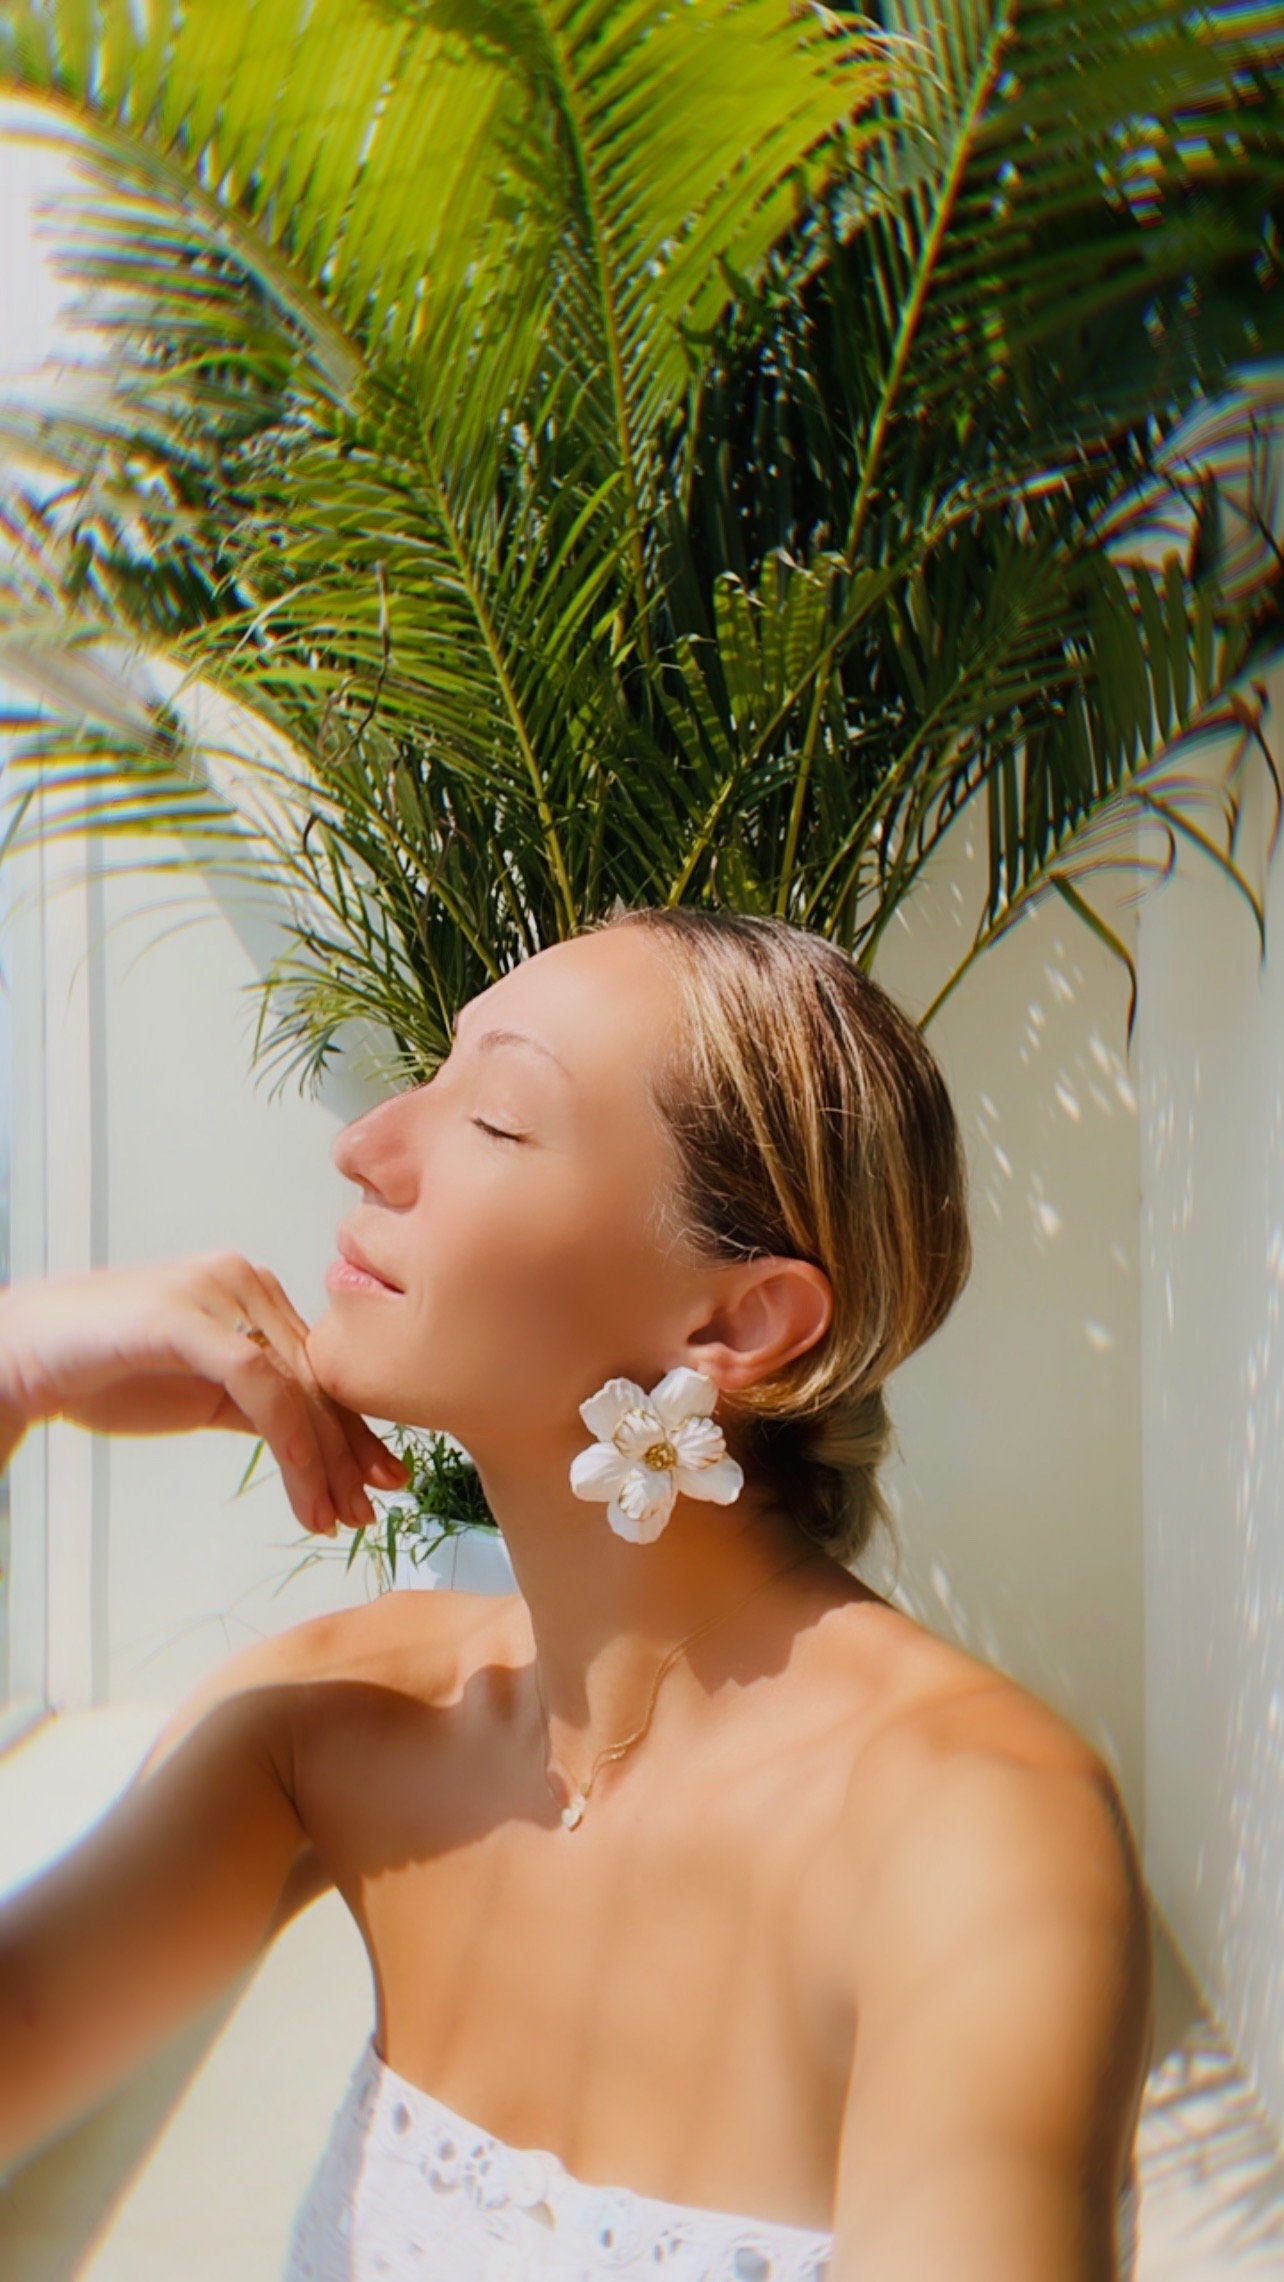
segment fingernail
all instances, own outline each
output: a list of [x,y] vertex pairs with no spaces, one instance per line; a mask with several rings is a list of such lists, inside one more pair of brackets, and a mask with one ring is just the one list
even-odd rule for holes
[[392,1455],[385,1453],[373,1459],[368,1470],[372,1478],[383,1486],[390,1487],[403,1487],[406,1479],[406,1469],[403,1462]]
[[354,1490],[348,1501],[349,1517],[357,1527],[367,1526],[374,1523],[376,1517],[370,1501],[362,1490]]
[[334,1503],[328,1494],[323,1494],[319,1499],[314,1510],[314,1525],[318,1532],[334,1536],[337,1532],[338,1522],[337,1512]]

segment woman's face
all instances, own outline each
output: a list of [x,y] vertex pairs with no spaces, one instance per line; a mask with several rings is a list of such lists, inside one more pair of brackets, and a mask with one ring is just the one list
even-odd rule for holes
[[308,1354],[322,1388],[368,1416],[448,1430],[472,1450],[585,1439],[577,1406],[609,1376],[627,1374],[649,1387],[676,1360],[714,1286],[710,1267],[660,1236],[658,1214],[672,1197],[677,1169],[674,1146],[648,1094],[648,1081],[679,1018],[679,984],[664,958],[639,930],[618,929],[554,945],[509,973],[470,1002],[459,1017],[455,1048],[430,1082],[382,1103],[345,1129],[333,1147],[336,1165],[361,1191],[339,1234],[393,1289],[344,1281],[337,1265],[327,1275],[329,1306],[309,1334]]

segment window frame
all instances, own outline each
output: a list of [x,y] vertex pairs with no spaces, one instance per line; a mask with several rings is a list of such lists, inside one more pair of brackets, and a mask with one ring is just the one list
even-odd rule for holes
[[[104,1214],[100,1084],[94,1082],[103,1040],[92,1035],[102,975],[94,938],[100,931],[101,890],[90,837],[79,830],[46,841],[46,787],[37,782],[19,844],[6,854],[5,973],[10,995],[12,1116],[10,1269],[13,1278],[84,1274],[100,1256]],[[31,1429],[10,1459],[9,1694],[0,1707],[0,1756],[56,1711],[87,1707],[106,1698],[106,1478],[103,1440],[56,1421]]]

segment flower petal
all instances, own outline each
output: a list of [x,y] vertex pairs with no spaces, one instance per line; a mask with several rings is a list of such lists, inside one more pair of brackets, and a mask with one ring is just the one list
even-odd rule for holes
[[727,1456],[711,1465],[689,1468],[680,1464],[676,1470],[677,1488],[686,1496],[728,1505],[739,1496],[744,1481],[743,1468],[733,1459]]
[[630,1409],[646,1405],[648,1399],[644,1390],[628,1378],[616,1377],[607,1380],[602,1387],[579,1406],[580,1416],[597,1439],[604,1442],[610,1441],[620,1421]]
[[649,1403],[644,1401],[641,1406],[630,1409],[621,1420],[614,1431],[613,1439],[616,1449],[635,1460],[656,1444],[666,1438],[665,1428]]
[[598,1441],[577,1454],[570,1467],[570,1486],[576,1496],[589,1501],[605,1500],[614,1496],[632,1469],[629,1461],[621,1455],[612,1442]]
[[648,1472],[634,1468],[617,1496],[608,1507],[607,1518],[613,1531],[633,1544],[653,1542],[666,1526],[676,1498],[676,1484],[672,1473]]
[[654,1505],[672,1505],[676,1493],[670,1472],[634,1466],[630,1469],[616,1496],[616,1501],[633,1520],[641,1520]]
[[708,1417],[694,1417],[686,1420],[672,1432],[672,1444],[680,1466],[688,1468],[711,1466],[726,1455],[726,1446],[721,1428]]
[[651,1392],[648,1402],[671,1434],[686,1417],[710,1414],[716,1405],[719,1389],[707,1375],[680,1365],[668,1372]]

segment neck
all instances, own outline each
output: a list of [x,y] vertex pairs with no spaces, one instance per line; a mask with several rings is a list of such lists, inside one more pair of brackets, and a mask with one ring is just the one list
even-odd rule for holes
[[[770,1578],[795,1562],[799,1585],[814,1580],[821,1553],[805,1566],[799,1558],[812,1550],[803,1534],[748,1483],[734,1507],[718,1507],[679,1497],[664,1531],[651,1544],[635,1545],[618,1537],[606,1520],[606,1506],[577,1500],[566,1487],[569,1456],[541,1467],[525,1459],[519,1466],[474,1452],[485,1492],[512,1561],[547,1722],[547,1760],[576,1784],[587,1779],[596,1753],[630,1735],[643,1719],[658,1668],[669,1651],[698,1626],[720,1615],[758,1584],[764,1588],[744,1611],[748,1621],[771,1603]],[[696,1713],[708,1696],[680,1655],[661,1683],[666,1718]],[[716,1656],[721,1636],[712,1626],[708,1645]],[[727,1633],[733,1641],[741,1629],[732,1622]]]

